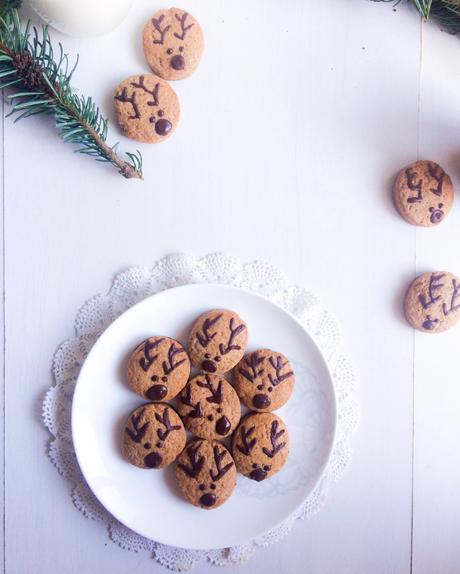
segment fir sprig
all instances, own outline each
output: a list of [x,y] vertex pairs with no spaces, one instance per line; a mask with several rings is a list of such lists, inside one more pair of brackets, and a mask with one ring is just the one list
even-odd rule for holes
[[[409,0],[419,12],[426,22],[431,17],[440,23],[443,29],[453,34],[456,34],[460,32],[460,0]],[[392,2],[398,4],[402,1],[400,0],[373,0],[376,1]]]
[[86,97],[75,93],[70,83],[78,61],[71,67],[60,43],[58,53],[54,52],[47,26],[43,26],[40,32],[29,22],[22,28],[17,8],[19,0],[3,0],[0,6],[0,88],[10,88],[14,91],[7,96],[13,106],[9,115],[16,114],[16,120],[39,114],[53,115],[62,140],[77,145],[76,152],[92,156],[98,161],[111,163],[125,178],[142,178],[142,158],[140,152],[127,154],[129,160],[125,161],[116,154],[117,144],[111,147],[106,143],[108,120],[102,116],[98,107],[91,97]]

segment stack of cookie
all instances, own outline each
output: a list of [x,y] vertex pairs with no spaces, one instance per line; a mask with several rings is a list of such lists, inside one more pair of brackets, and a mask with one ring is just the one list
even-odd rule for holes
[[180,106],[178,97],[168,82],[188,77],[198,67],[204,48],[204,38],[202,30],[195,18],[185,11],[175,8],[158,11],[145,25],[143,36],[143,42],[145,57],[154,74],[140,74],[131,76],[120,83],[115,92],[114,99],[117,121],[123,131],[129,138],[146,143],[156,143],[166,140],[176,129],[180,116]]
[[[229,310],[212,310],[200,316],[193,325],[189,338],[189,352],[177,341],[165,336],[152,337],[141,343],[130,356],[127,372],[129,385],[137,393],[152,402],[138,407],[128,418],[123,434],[122,449],[127,460],[140,468],[163,469],[177,459],[175,474],[178,487],[183,497],[194,505],[206,509],[217,508],[229,498],[236,484],[237,470],[249,478],[259,482],[272,476],[282,468],[289,454],[289,437],[285,422],[272,412],[286,403],[291,395],[295,379],[291,364],[283,354],[266,349],[257,350],[245,355],[248,342],[248,327],[238,314]],[[241,402],[249,411],[241,421]],[[186,431],[195,436],[186,444]],[[223,376],[232,372],[232,384]],[[199,373],[190,378],[192,366]],[[175,407],[166,402],[176,398]],[[228,438],[227,446],[222,442]]]

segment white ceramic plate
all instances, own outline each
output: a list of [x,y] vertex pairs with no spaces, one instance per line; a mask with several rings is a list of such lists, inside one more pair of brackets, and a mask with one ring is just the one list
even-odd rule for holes
[[[115,321],[101,336],[91,351],[81,371],[74,394],[72,409],[72,428],[75,450],[83,473],[93,492],[106,509],[129,528],[145,537],[168,545],[197,549],[213,549],[243,544],[280,524],[305,501],[324,471],[333,446],[336,422],[336,404],[333,384],[327,365],[314,341],[294,317],[270,301],[253,293],[233,287],[201,284],[180,287],[161,292],[132,307]],[[235,310],[247,321],[249,329],[249,350],[264,347],[273,348],[285,354],[292,360],[296,374],[296,384],[290,401],[277,412],[286,422],[290,432],[291,450],[287,464],[278,474],[265,482],[257,483],[239,475],[237,488],[229,501],[217,509],[209,511],[197,508],[183,501],[176,490],[172,468],[162,471],[137,469],[122,458],[119,445],[125,421],[130,411],[143,402],[126,384],[125,370],[127,358],[134,347],[148,336],[164,334],[186,343],[188,333],[195,318],[203,312],[213,308],[227,308]]]

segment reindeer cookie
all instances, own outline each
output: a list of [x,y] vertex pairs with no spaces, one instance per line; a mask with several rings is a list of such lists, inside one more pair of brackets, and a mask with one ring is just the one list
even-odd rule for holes
[[209,373],[224,373],[230,370],[240,361],[244,354],[247,345],[248,333],[247,325],[234,311],[219,309],[206,312],[198,318],[192,328],[189,339],[189,350],[191,362],[196,368]]
[[256,413],[249,415],[243,419],[233,436],[232,447],[232,452],[235,462],[238,471],[249,478],[260,482],[272,476],[282,468],[288,458],[289,450],[289,440],[288,431],[282,419],[271,413]]
[[210,440],[216,439],[220,440],[230,435],[238,425],[241,412],[239,399],[233,387],[223,378],[217,375],[204,374],[194,377],[187,385],[179,396],[178,411],[184,422],[186,428],[198,437]]
[[176,480],[182,496],[193,505],[208,509],[216,508],[223,504],[231,495],[236,484],[236,470],[234,461],[228,450],[221,443],[204,440],[195,440],[188,443],[178,459],[175,471]]
[[152,70],[159,76],[167,80],[178,80],[189,76],[198,67],[204,48],[204,37],[201,27],[194,17],[182,10],[174,8],[157,12],[147,23],[144,29],[143,42],[145,56]]
[[428,227],[438,225],[446,216],[452,207],[454,196],[452,181],[442,167],[431,161],[417,161],[403,169],[399,174],[394,185],[393,194],[395,206],[402,217],[411,224]]
[[148,339],[136,347],[129,359],[127,368],[128,382],[131,388],[141,396],[152,401],[167,401],[172,399],[183,389],[190,375],[190,361],[184,347],[177,341],[167,337],[156,336]]
[[157,143],[165,140],[173,133],[177,126],[180,116],[180,105],[176,94],[166,81],[151,74],[144,74],[130,77],[120,83],[115,92],[114,101],[117,121],[123,131],[129,138],[146,143]]
[[435,333],[444,331],[455,325],[460,318],[460,279],[448,272],[423,273],[411,283],[406,295],[404,305],[405,314],[408,321],[414,328],[427,333]]
[[238,365],[234,372],[233,385],[242,402],[251,410],[262,411],[272,411],[278,409],[287,402],[291,395],[295,380],[293,369],[291,363],[283,354],[267,349],[260,349],[246,355]]
[[186,441],[185,429],[179,416],[170,405],[159,403],[161,404],[146,404],[133,411],[127,420],[123,435],[122,450],[125,457],[129,462],[138,467],[145,468],[161,469],[172,463],[184,448]]

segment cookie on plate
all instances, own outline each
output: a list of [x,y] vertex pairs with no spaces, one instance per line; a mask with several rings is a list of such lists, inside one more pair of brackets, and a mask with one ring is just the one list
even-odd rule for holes
[[243,419],[233,436],[232,447],[232,452],[235,462],[238,471],[249,478],[259,482],[264,480],[274,475],[284,466],[289,454],[289,436],[287,428],[282,419],[272,413],[253,413]]
[[141,396],[152,401],[168,401],[175,397],[187,383],[190,373],[190,361],[186,352],[182,345],[177,341],[168,337],[154,336],[146,340],[136,347],[129,359],[127,368],[128,382],[131,388]]
[[456,324],[460,317],[460,278],[450,273],[441,271],[425,273],[416,278],[409,287],[405,297],[404,309],[407,320],[414,328],[427,333],[435,333],[444,331]]
[[397,177],[393,189],[393,195],[395,206],[402,217],[411,224],[419,226],[430,227],[439,224],[448,214],[452,206],[454,198],[454,192],[451,179],[441,166],[434,162],[422,160],[414,162],[402,170]]
[[233,311],[221,309],[216,309],[203,314],[194,322],[189,338],[189,352],[191,361],[194,367],[209,373],[224,373],[232,369],[243,357],[247,345],[248,331],[246,323]]
[[241,411],[239,398],[231,385],[223,378],[218,375],[204,374],[195,377],[190,381],[180,395],[177,409],[184,422],[186,428],[198,437],[210,440],[220,440],[230,435],[236,428],[240,419]]
[[122,446],[122,451],[126,459],[135,466],[142,468],[162,469],[172,463],[182,451],[186,442],[185,429],[179,416],[170,405],[161,403],[155,404],[151,403],[140,406],[131,413],[127,420],[123,435]]
[[234,371],[233,382],[235,390],[243,403],[252,410],[261,411],[272,411],[278,409],[287,402],[291,395],[295,381],[294,371],[290,362],[283,354],[267,349],[260,349],[250,353],[243,358]]
[[176,128],[180,117],[180,105],[177,95],[167,82],[151,74],[144,74],[130,77],[120,83],[115,92],[114,101],[117,121],[123,131],[129,138],[146,143],[159,143],[170,137]]
[[149,65],[156,74],[165,80],[178,80],[187,77],[194,72],[200,62],[204,47],[204,36],[200,25],[192,15],[178,8],[173,8],[166,10],[160,10],[146,23],[143,35],[143,43],[145,56]]
[[175,471],[176,480],[180,491],[185,500],[196,506],[207,509],[217,508],[225,502],[231,495],[236,484],[236,470],[234,461],[228,450],[220,443],[200,439],[189,442],[178,459]]

